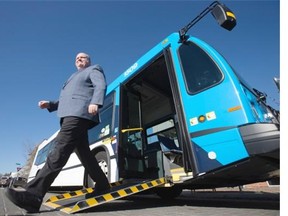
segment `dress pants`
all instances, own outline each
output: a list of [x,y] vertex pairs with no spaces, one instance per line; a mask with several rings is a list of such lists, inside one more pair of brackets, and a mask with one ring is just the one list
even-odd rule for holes
[[96,159],[90,150],[89,146],[88,137],[88,130],[96,124],[92,121],[77,117],[66,117],[61,119],[60,124],[61,124],[61,128],[56,138],[56,143],[53,150],[49,154],[45,164],[39,172],[35,178],[26,185],[26,190],[38,196],[44,197],[44,196],[55,179],[67,162],[71,154],[75,151],[79,159],[84,167],[87,171],[91,178],[96,182],[97,188],[105,190],[110,187],[108,180],[106,176],[98,164]]

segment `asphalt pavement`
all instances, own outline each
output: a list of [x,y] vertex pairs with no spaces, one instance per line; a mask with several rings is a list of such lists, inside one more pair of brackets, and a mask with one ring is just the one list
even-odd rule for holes
[[[179,215],[200,216],[206,216],[210,215],[217,216],[245,216],[249,215],[262,216],[280,216],[280,187],[264,187],[266,188],[248,189],[244,188],[242,192],[237,188],[226,188],[214,190],[202,190],[192,191],[186,190],[177,198],[173,200],[164,200],[153,194],[136,194],[121,200],[116,200],[74,214],[80,216],[86,215],[89,216],[136,216],[161,216]],[[4,194],[4,189],[0,187],[0,215],[3,216],[33,215],[48,216],[58,216],[69,215],[63,212],[49,208],[44,205],[41,206],[40,213],[29,214],[12,203]],[[44,200],[55,194],[53,193],[48,193]]]

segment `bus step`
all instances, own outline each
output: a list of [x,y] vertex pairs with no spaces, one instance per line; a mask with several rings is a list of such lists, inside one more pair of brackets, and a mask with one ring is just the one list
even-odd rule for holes
[[51,197],[43,204],[48,207],[59,210],[68,214],[72,214],[80,211],[94,207],[111,201],[119,199],[153,188],[162,185],[166,184],[165,177],[153,180],[129,181],[129,182],[113,186],[109,193],[105,193],[100,195],[96,195],[95,197],[85,198],[85,195],[93,191],[92,187],[85,190],[81,190],[56,196]]

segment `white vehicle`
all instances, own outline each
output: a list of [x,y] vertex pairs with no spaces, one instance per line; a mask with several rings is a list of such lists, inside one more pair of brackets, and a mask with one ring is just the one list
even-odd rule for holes
[[2,176],[0,180],[0,187],[7,187],[9,184],[9,177],[7,176]]
[[[105,100],[104,105],[101,109],[101,123],[95,127],[88,131],[89,136],[90,148],[97,159],[100,166],[106,175],[110,182],[114,182],[118,180],[118,171],[115,153],[116,149],[116,141],[111,135],[110,131],[112,119],[111,118],[113,108],[112,103],[113,98],[108,96]],[[72,153],[69,159],[64,167],[52,184],[51,187],[83,187],[83,185],[86,187],[90,187],[94,184],[82,165],[76,154],[77,153]],[[48,155],[52,150],[56,142],[56,137],[59,131],[58,131],[49,138],[43,141],[39,146],[32,165],[28,178],[28,182],[35,178],[35,177],[44,165]]]

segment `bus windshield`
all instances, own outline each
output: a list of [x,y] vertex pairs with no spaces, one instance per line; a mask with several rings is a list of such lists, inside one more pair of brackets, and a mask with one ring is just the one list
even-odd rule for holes
[[195,94],[216,85],[223,79],[223,75],[215,63],[208,54],[203,51],[200,47],[191,42],[180,45],[179,54],[182,67],[186,83],[186,87],[189,94]]

